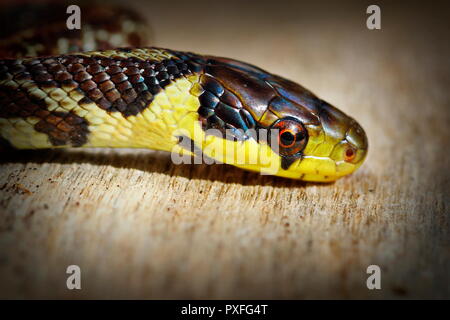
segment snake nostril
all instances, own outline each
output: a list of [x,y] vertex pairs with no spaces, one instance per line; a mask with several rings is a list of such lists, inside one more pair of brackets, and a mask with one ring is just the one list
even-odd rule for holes
[[356,154],[356,150],[354,150],[354,149],[350,147],[346,149],[345,152],[344,158],[346,162],[350,162],[355,158]]

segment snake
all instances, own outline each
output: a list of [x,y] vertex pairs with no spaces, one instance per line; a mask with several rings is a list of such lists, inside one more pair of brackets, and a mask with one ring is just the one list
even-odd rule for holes
[[[112,6],[85,5],[81,9],[84,20],[81,30],[68,30],[65,24],[67,17],[66,8],[58,4],[33,6],[34,18],[19,19],[21,13],[30,11],[30,7],[16,9],[15,14],[8,12],[1,23],[10,27],[1,31],[0,60],[0,138],[14,149],[83,148],[142,148],[171,152],[173,160],[185,160],[193,157],[234,166],[243,169],[293,179],[317,182],[329,182],[352,173],[364,162],[368,149],[367,137],[361,125],[354,119],[295,82],[245,62],[229,58],[168,49],[145,45],[149,29],[143,19],[133,11]],[[46,14],[45,23],[38,18]]]

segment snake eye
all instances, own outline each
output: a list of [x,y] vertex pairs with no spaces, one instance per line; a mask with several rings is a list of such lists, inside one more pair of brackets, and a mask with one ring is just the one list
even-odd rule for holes
[[279,144],[284,148],[289,148],[293,146],[295,144],[296,138],[295,134],[289,129],[284,129],[279,135]]
[[272,129],[278,129],[278,142],[279,154],[285,156],[293,156],[298,154],[305,148],[308,138],[307,132],[302,123],[292,118],[285,118],[279,120],[272,125]]

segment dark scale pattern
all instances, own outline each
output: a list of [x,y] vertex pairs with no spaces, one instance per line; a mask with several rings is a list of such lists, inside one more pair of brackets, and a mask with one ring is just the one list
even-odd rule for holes
[[[127,46],[138,47],[149,41],[150,36],[149,27],[142,16],[138,13],[125,7],[106,3],[87,3],[79,4],[82,9],[82,28],[78,30],[68,30],[66,24],[68,17],[66,10],[69,4],[64,1],[46,1],[42,3],[33,3],[27,0],[27,3],[2,6],[0,12],[0,56],[14,58],[30,56],[44,56],[92,50],[92,41],[83,41],[87,36],[95,42],[95,50],[107,50],[119,46]],[[57,43],[61,40],[68,45],[62,47]],[[103,30],[104,37],[99,37],[98,30]],[[125,23],[134,29],[124,28]],[[114,46],[110,40],[115,35]],[[68,50],[63,53],[59,50]]]
[[160,62],[133,58],[114,57],[108,58],[97,56],[88,57],[77,55],[67,55],[58,57],[40,58],[22,61],[18,60],[0,60],[0,81],[5,81],[0,86],[0,118],[29,117],[33,116],[43,119],[34,126],[37,131],[47,133],[53,145],[70,144],[74,146],[80,146],[86,142],[87,128],[87,121],[73,114],[49,111],[43,97],[29,92],[23,85],[19,87],[18,82],[23,81],[35,85],[39,88],[62,88],[66,90],[76,90],[84,95],[79,104],[95,103],[101,108],[109,112],[119,112],[126,117],[138,114],[150,104],[155,94],[159,92],[173,80],[191,73],[193,68],[185,62],[176,58],[164,60]]
[[[224,130],[231,128],[246,130],[255,127],[255,118],[259,128],[269,128],[278,119],[288,116],[294,117],[303,123],[311,125],[320,125],[318,114],[320,107],[323,103],[309,91],[297,84],[291,81],[272,74],[262,69],[250,64],[236,60],[226,58],[209,56],[201,56],[191,53],[174,52],[181,58],[203,66],[204,74],[201,79],[201,84],[204,91],[200,97],[201,106],[198,111],[202,119],[204,128],[218,128]],[[246,134],[235,137],[245,139]]]
[[233,139],[238,140],[244,140],[250,138],[244,133],[256,127],[255,119],[245,108],[240,98],[230,90],[226,89],[226,84],[221,82],[229,80],[218,75],[217,78],[212,71],[215,66],[224,66],[234,68],[241,70],[240,65],[237,67],[239,63],[245,67],[252,67],[252,73],[262,71],[261,69],[233,60],[233,64],[228,63],[232,60],[223,61],[218,57],[202,56],[187,52],[170,51],[172,53],[188,63],[190,67],[203,69],[205,74],[201,76],[200,83],[204,91],[199,97],[200,105],[198,111],[204,130],[212,128],[221,130],[224,136],[227,129],[230,129],[234,134]]
[[[81,146],[87,142],[88,128],[88,124],[86,120],[70,112],[59,112],[47,110],[47,106],[44,100],[35,95],[29,94],[25,88],[14,88],[0,85],[0,118],[25,118],[33,116],[41,119],[34,127],[36,131],[47,134],[51,143],[56,146],[69,145],[77,147]],[[35,74],[36,81],[43,86],[53,86],[57,83],[52,80],[48,73],[44,72],[42,65],[32,62],[25,64],[21,64],[17,61],[10,60],[0,62],[0,81],[5,79],[16,80],[31,80]]]
[[49,114],[35,125],[35,130],[47,134],[53,146],[57,146],[70,145],[74,147],[79,147],[83,145],[87,142],[87,136],[89,132],[88,128],[88,124],[86,120],[70,112],[49,112]]
[[[126,59],[117,57],[108,58],[94,57],[67,56],[59,59],[59,65],[62,65],[66,76],[77,84],[77,88],[86,96],[80,104],[94,102],[100,107],[109,112],[121,112],[125,117],[137,114],[147,107],[152,100],[154,95],[158,93],[173,80],[191,72],[186,64],[178,59],[169,59],[159,62],[143,60],[131,57]],[[57,73],[52,76],[58,77]]]
[[[235,133],[233,138],[239,140],[247,139],[248,137],[242,134],[255,127],[255,123],[251,115],[244,109],[240,100],[232,93],[223,87],[219,81],[212,77],[207,75],[202,75],[200,79],[200,83],[204,91],[199,97],[200,105],[198,112],[201,117],[204,130],[212,128],[221,130],[225,135],[225,130],[229,129]],[[241,131],[233,130],[235,129],[239,129]]]

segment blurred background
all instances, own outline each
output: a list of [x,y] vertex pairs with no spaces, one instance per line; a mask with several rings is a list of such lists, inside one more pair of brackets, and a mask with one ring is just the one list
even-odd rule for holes
[[[214,299],[393,298],[450,298],[449,130],[450,86],[449,1],[207,1],[127,1],[120,4],[138,11],[152,29],[146,45],[229,57],[249,62],[299,83],[358,120],[368,134],[369,154],[365,164],[354,174],[332,184],[311,184],[248,173],[225,165],[174,166],[168,154],[144,150],[105,150],[31,151],[2,153],[0,162],[0,298],[97,298]],[[71,264],[79,265],[82,271],[82,290],[66,290],[66,267]],[[368,290],[366,268],[374,263],[382,269],[381,290]],[[375,3],[381,8],[381,30],[368,30],[366,8]]]

